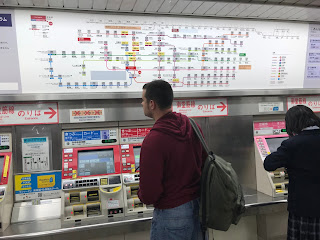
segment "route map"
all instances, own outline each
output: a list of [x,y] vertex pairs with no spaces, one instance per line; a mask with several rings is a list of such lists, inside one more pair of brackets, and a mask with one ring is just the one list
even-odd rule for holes
[[22,93],[62,93],[85,92],[124,92],[141,91],[143,85],[153,80],[162,79],[168,81],[175,91],[257,89],[303,88],[309,24],[292,23],[200,18],[149,16],[108,15],[102,14],[71,13],[48,11],[16,10],[15,15]]

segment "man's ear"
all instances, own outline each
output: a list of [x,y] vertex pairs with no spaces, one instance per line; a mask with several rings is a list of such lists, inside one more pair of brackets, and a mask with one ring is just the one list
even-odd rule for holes
[[155,109],[156,105],[155,101],[151,100],[149,102],[149,108],[153,110]]

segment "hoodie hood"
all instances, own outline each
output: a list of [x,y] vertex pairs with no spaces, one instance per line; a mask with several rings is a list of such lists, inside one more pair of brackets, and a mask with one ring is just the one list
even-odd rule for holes
[[180,141],[185,141],[190,140],[192,139],[193,129],[188,117],[179,113],[173,112],[171,112],[166,114],[156,121],[151,131],[157,131],[171,136],[175,138]]

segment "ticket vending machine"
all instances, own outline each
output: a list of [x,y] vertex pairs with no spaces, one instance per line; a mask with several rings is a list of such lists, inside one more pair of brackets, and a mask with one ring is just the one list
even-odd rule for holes
[[11,134],[7,133],[8,134],[2,133],[0,135],[0,172],[1,176],[0,183],[0,232],[2,232],[8,227],[10,223],[11,213],[13,205],[13,175],[11,166],[12,150],[12,143]]
[[124,211],[123,194],[119,148],[118,128],[110,128],[108,129],[65,130],[62,135],[63,139],[62,172],[62,186],[63,190],[62,203],[62,225],[69,226],[80,224],[96,223],[102,220],[107,221],[124,216]]
[[254,125],[255,154],[256,162],[257,188],[257,190],[273,197],[287,195],[288,191],[288,174],[284,168],[280,168],[274,171],[270,172],[265,171],[263,166],[263,162],[267,155],[277,150],[277,148],[281,145],[282,141],[288,139],[288,135],[286,134],[285,123],[284,121],[270,121],[266,122],[255,122]]
[[137,195],[138,190],[139,186],[139,175],[140,153],[142,142],[144,138],[150,131],[152,127],[145,127],[127,128],[123,127],[125,128],[120,128],[120,144],[121,166],[123,179],[124,191],[124,207],[126,216],[148,213],[152,212],[153,208],[148,207],[140,201]]

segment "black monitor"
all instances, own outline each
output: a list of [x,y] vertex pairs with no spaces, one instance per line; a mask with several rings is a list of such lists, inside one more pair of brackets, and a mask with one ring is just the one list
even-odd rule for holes
[[134,154],[135,164],[135,169],[139,168],[140,164],[140,155],[141,147],[139,146],[137,147],[133,147]]
[[0,175],[1,173],[0,177],[0,181],[1,181],[2,171],[3,171],[4,159],[5,159],[4,156],[0,156]]
[[277,137],[279,138],[275,137],[277,138],[266,138],[266,141],[268,145],[269,149],[271,153],[276,151],[279,146],[280,148],[281,143],[285,140],[289,138],[287,137]]
[[95,150],[79,151],[78,154],[78,176],[88,176],[93,175],[106,174],[115,173],[114,158],[114,156],[113,149],[105,149],[101,150]]

